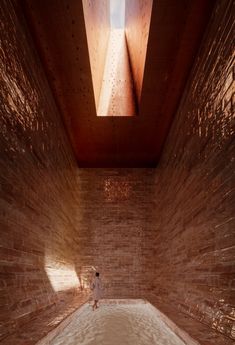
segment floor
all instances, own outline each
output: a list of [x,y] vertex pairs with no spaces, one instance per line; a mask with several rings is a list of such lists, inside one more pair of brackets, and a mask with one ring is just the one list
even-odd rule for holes
[[143,302],[138,303],[116,304],[102,303],[97,310],[92,311],[91,305],[86,304],[77,311],[70,323],[50,344],[53,345],[104,345],[186,345],[161,319],[151,304]]

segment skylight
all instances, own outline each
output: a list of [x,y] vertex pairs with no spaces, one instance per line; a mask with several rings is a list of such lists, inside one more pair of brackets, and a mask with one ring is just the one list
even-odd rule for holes
[[83,0],[83,5],[89,53],[96,111],[97,116],[130,116],[137,115],[141,96],[143,77],[151,14],[153,0],[112,0]]
[[124,29],[125,27],[125,0],[110,0],[110,24],[111,28],[120,28]]

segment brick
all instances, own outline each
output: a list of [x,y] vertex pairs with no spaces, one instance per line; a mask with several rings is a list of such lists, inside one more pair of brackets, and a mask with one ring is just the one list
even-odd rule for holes
[[[101,272],[106,298],[145,298],[154,304],[202,344],[230,345],[233,341],[232,324],[234,301],[234,221],[235,207],[234,184],[234,120],[230,100],[232,92],[232,50],[229,37],[229,29],[232,25],[232,2],[228,0],[219,0],[193,68],[157,169],[79,169],[67,138],[65,130],[24,19],[16,1],[2,0],[0,6],[2,21],[1,79],[1,91],[4,102],[0,109],[0,173],[1,237],[0,294],[4,309],[0,311],[2,344],[33,344],[52,328],[58,312],[64,318],[88,298],[86,289],[77,288],[76,283],[60,292],[61,285],[75,278],[89,284],[94,267]],[[38,327],[35,331],[35,318]]]

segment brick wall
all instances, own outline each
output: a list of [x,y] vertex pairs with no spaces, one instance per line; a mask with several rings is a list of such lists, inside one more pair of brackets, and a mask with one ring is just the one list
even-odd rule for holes
[[[234,265],[235,237],[234,229],[235,199],[234,187],[235,183],[234,106],[234,61],[231,42],[232,22],[232,1],[223,1],[218,2],[190,77],[162,156],[159,166],[154,170],[149,169],[143,170],[80,170],[81,188],[83,201],[81,205],[84,224],[91,243],[90,247],[83,246],[83,255],[81,260],[97,267],[102,273],[106,288],[106,297],[145,297],[165,311],[177,321],[175,315],[180,312],[197,320],[210,327],[201,332],[199,324],[191,324],[192,334],[204,344],[215,341],[215,335],[206,337],[213,329],[225,335],[229,338],[234,338],[234,295]],[[218,343],[226,343],[222,338],[218,338]]]
[[77,265],[82,267],[86,265],[90,267],[94,266],[101,274],[105,289],[104,293],[104,297],[109,298],[139,298],[141,293],[141,286],[145,286],[145,280],[148,275],[147,272],[152,266],[152,262],[145,262],[143,256],[147,255],[151,257],[148,247],[147,237],[151,234],[150,230],[152,226],[151,221],[151,215],[153,204],[152,196],[154,195],[153,188],[155,177],[155,169],[80,169],[79,172],[80,183],[79,198],[82,201],[78,207],[82,216],[79,228],[83,230],[83,241],[80,245],[80,255]]
[[208,325],[231,338],[234,315],[234,158],[234,119],[232,115],[234,78],[231,41],[232,1],[219,1],[190,78],[159,165],[156,169],[78,169],[69,146],[61,121],[27,30],[17,8],[11,1],[3,0],[1,4],[2,45],[1,56],[1,80],[0,197],[0,223],[1,227],[0,268],[1,338],[29,320],[40,310],[67,296],[79,283],[86,284],[94,268],[100,271],[105,287],[105,297],[121,298],[140,297],[146,298],[165,311],[169,306]]
[[232,1],[218,1],[209,27],[194,66],[170,133],[159,165],[155,172],[158,177],[158,185],[155,190],[155,210],[152,220],[155,226],[151,244],[155,253],[153,263],[154,278],[152,282],[153,301],[157,304],[168,304],[220,332],[234,339],[235,301],[234,259],[235,249],[235,149],[234,134],[235,128],[234,103],[235,77],[232,35],[234,28],[234,6]]
[[1,77],[0,132],[0,263],[0,339],[24,323],[32,319],[37,312],[62,299],[67,297],[61,290],[71,293],[71,289],[78,286],[78,279],[74,262],[75,253],[79,258],[79,251],[75,250],[78,236],[77,229],[77,219],[80,214],[74,214],[74,205],[79,204],[75,192],[77,188],[76,163],[67,140],[63,126],[40,64],[19,9],[14,1],[2,0],[0,5],[1,31],[0,71]]

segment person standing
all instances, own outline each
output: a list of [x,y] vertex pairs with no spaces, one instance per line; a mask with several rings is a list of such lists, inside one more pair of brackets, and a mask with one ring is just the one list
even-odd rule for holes
[[95,275],[95,277],[92,283],[91,288],[93,292],[93,297],[94,303],[92,307],[93,309],[93,311],[98,308],[98,303],[101,298],[102,292],[102,284],[99,276],[99,272],[96,272]]

